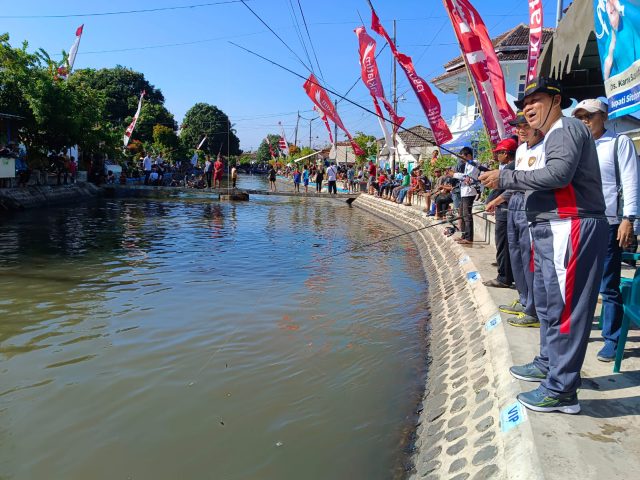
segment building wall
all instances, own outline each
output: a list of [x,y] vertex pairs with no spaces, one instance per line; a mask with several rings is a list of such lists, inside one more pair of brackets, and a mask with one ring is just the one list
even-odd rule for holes
[[[466,71],[458,76],[459,83],[457,93],[456,113],[450,123],[451,130],[454,137],[459,133],[468,129],[479,114],[476,110],[476,104],[474,94],[471,88]],[[501,62],[505,81],[505,87],[507,95],[507,99],[512,108],[516,110],[514,102],[518,97],[519,90],[524,88],[524,76],[526,73],[526,61]]]

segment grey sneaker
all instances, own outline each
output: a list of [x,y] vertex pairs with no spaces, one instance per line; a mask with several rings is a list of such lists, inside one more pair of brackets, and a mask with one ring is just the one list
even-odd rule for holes
[[539,368],[535,366],[533,362],[524,365],[512,366],[509,370],[512,376],[520,380],[528,381],[533,382],[540,382],[546,378],[546,374],[542,372]]
[[521,393],[517,395],[517,400],[527,408],[534,411],[541,412],[552,412],[556,411],[569,414],[575,414],[579,413],[581,409],[578,401],[577,394],[568,394],[557,397],[553,397],[541,386],[529,392]]
[[512,304],[506,305],[500,305],[498,310],[504,313],[513,314],[525,313],[525,308],[519,301],[519,299],[516,299]]
[[523,313],[519,313],[512,317],[507,319],[507,323],[512,326],[517,327],[525,327],[540,328],[540,322],[538,318],[527,315]]

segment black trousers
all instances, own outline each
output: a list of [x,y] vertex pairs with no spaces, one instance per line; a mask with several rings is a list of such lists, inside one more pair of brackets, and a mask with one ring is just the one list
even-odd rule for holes
[[496,261],[498,265],[498,271],[497,280],[502,283],[510,285],[514,282],[511,265],[507,230],[507,215],[506,208],[499,207],[496,209],[495,220],[496,218],[495,229]]
[[330,194],[332,193],[337,194],[337,182],[334,180],[329,180],[328,183],[328,193]]
[[474,229],[472,211],[473,202],[475,198],[475,195],[473,196],[462,197],[461,208],[461,212],[462,220],[461,222],[462,238],[473,242]]
[[206,172],[205,173],[206,182],[209,189],[212,185],[212,172],[210,171]]

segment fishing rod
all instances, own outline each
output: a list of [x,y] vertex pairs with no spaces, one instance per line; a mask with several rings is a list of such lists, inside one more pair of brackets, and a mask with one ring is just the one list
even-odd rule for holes
[[409,133],[422,140],[434,146],[435,146],[449,154],[460,159],[465,159],[460,155],[445,147],[439,145],[433,141],[411,130],[406,128],[390,119],[386,119],[383,115],[380,115],[376,112],[356,102],[328,87],[325,87],[310,78],[305,77],[297,72],[274,61],[262,55],[247,48],[230,41],[227,42],[232,45],[269,63],[276,66],[301,79],[314,84],[343,100],[363,110],[368,113],[377,117],[389,123],[405,132]]
[[330,255],[319,257],[319,261],[320,260],[342,255],[363,249],[372,246],[382,243],[390,241],[398,238],[425,230],[434,227],[442,225],[453,222],[461,218],[462,217],[458,216],[422,227],[408,231],[404,232],[400,234],[385,238],[372,243],[362,244]]

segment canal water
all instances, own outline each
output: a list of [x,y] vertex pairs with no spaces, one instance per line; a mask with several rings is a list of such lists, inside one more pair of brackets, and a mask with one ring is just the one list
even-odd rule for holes
[[338,200],[254,197],[248,203],[226,203],[186,197],[146,200],[103,200],[93,203],[20,212],[0,219],[0,479],[279,479],[400,479],[412,418],[424,381],[424,339],[427,327],[426,284],[416,248],[405,237],[344,254],[348,250],[398,233],[369,214]]

